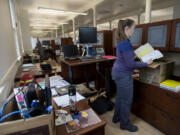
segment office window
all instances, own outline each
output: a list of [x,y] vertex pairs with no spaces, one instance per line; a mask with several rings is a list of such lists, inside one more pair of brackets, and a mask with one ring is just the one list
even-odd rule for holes
[[19,44],[17,31],[16,24],[17,26],[16,21],[14,11],[13,3],[12,0],[9,0],[10,10],[11,16],[12,24],[14,35],[15,42],[16,46],[16,49],[18,60],[21,58]]
[[55,39],[55,44],[57,45],[61,45],[61,39],[59,38],[57,39]]
[[31,37],[32,49],[35,49],[37,42],[37,38]]
[[114,20],[111,22],[112,28],[113,29],[117,28],[119,19],[115,19],[117,20]]
[[152,26],[148,28],[148,41],[152,46],[157,47],[165,47],[166,45],[166,41],[167,29],[167,25],[160,25],[158,26]]
[[102,32],[98,32],[97,35],[97,45],[103,45],[103,33]]
[[180,48],[180,23],[177,23],[176,25],[176,29],[175,42],[175,48]]
[[72,31],[71,33],[70,31],[69,36],[73,38],[74,37],[74,33]]
[[[155,22],[167,20],[173,19],[173,7],[169,7],[167,8],[155,10],[152,10],[151,15],[151,22]],[[140,24],[144,24],[145,20],[145,15],[144,11],[141,15]]]
[[97,27],[98,32],[99,31],[104,30],[109,30],[110,29],[110,25],[109,22],[105,22],[107,23],[98,24]]
[[67,34],[69,33],[65,33],[64,35],[67,39],[69,35]]
[[76,30],[76,41],[79,41],[79,30]]

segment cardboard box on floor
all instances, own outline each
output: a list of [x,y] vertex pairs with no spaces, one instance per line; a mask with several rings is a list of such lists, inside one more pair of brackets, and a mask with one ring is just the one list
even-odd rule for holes
[[172,74],[173,73],[174,61],[166,60],[158,60],[154,62],[150,66],[140,69],[140,80],[142,80],[146,82],[159,85],[160,83],[169,78]]
[[[49,114],[41,115],[36,117],[28,118],[24,120],[25,119],[18,119],[20,118],[19,115],[14,115],[10,117],[7,118],[5,122],[0,123],[0,135],[28,135],[26,134],[35,135],[54,135],[55,133],[54,116],[54,111],[51,112],[53,113]],[[17,110],[17,107],[15,110],[16,102],[9,102],[6,107],[4,111],[3,115],[11,112]]]

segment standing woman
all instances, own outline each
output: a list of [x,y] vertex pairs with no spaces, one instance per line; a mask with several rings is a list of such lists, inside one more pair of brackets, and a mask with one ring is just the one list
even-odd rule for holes
[[132,125],[129,119],[129,117],[133,96],[133,81],[132,74],[134,69],[138,68],[145,67],[152,63],[152,60],[149,60],[147,63],[137,62],[134,61],[135,55],[133,50],[132,45],[129,39],[133,34],[135,29],[135,23],[134,21],[130,19],[125,19],[127,20],[119,20],[118,24],[117,33],[116,40],[117,38],[117,46],[116,51],[117,57],[112,70],[112,77],[116,84],[117,90],[117,92],[115,104],[115,110],[113,118],[113,122],[116,123],[120,121],[120,128],[124,130],[127,130],[131,132],[135,132],[138,130],[137,126]]

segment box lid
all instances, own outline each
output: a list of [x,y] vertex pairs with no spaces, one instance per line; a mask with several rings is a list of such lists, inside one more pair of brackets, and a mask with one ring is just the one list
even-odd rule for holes
[[174,62],[175,61],[169,60],[157,60],[159,61],[155,61],[150,65],[147,66],[154,69],[157,68],[161,65],[162,65]]

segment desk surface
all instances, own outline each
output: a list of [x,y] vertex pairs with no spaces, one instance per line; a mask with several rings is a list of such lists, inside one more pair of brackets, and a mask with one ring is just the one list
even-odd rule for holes
[[[60,73],[61,72],[61,68],[60,64],[59,64],[55,62],[51,63],[50,63],[52,67],[52,69],[57,69],[47,73],[44,72],[41,72],[40,63],[34,64],[34,65],[33,67],[23,68],[20,66],[16,74],[15,78],[15,82],[19,81],[24,74],[31,74],[35,76],[35,78],[42,77],[46,74],[53,75],[56,73]],[[27,71],[23,70],[25,69],[29,69]]]
[[100,59],[94,60],[96,59],[92,60],[85,61],[77,60],[67,60],[63,59],[60,61],[70,66],[75,66],[84,65],[96,63],[103,62],[114,61],[114,59],[102,59],[104,58]]
[[[72,135],[77,134],[75,135],[79,134],[77,135],[85,134],[90,132],[94,132],[93,135],[97,134],[96,131],[96,130],[100,129],[99,130],[104,130],[105,124],[106,126],[106,121],[101,117],[99,115],[99,117],[101,120],[101,122],[97,124],[81,129],[72,133],[68,134],[66,130],[65,125],[57,126],[56,129],[56,135]],[[85,110],[90,108],[90,107],[87,102],[86,100],[81,100],[83,101],[79,101],[76,105],[78,110],[81,111]],[[62,108],[64,109],[68,111],[69,111],[69,107],[64,107],[66,108]],[[56,106],[55,109],[58,109]],[[101,131],[103,132],[105,131]]]

